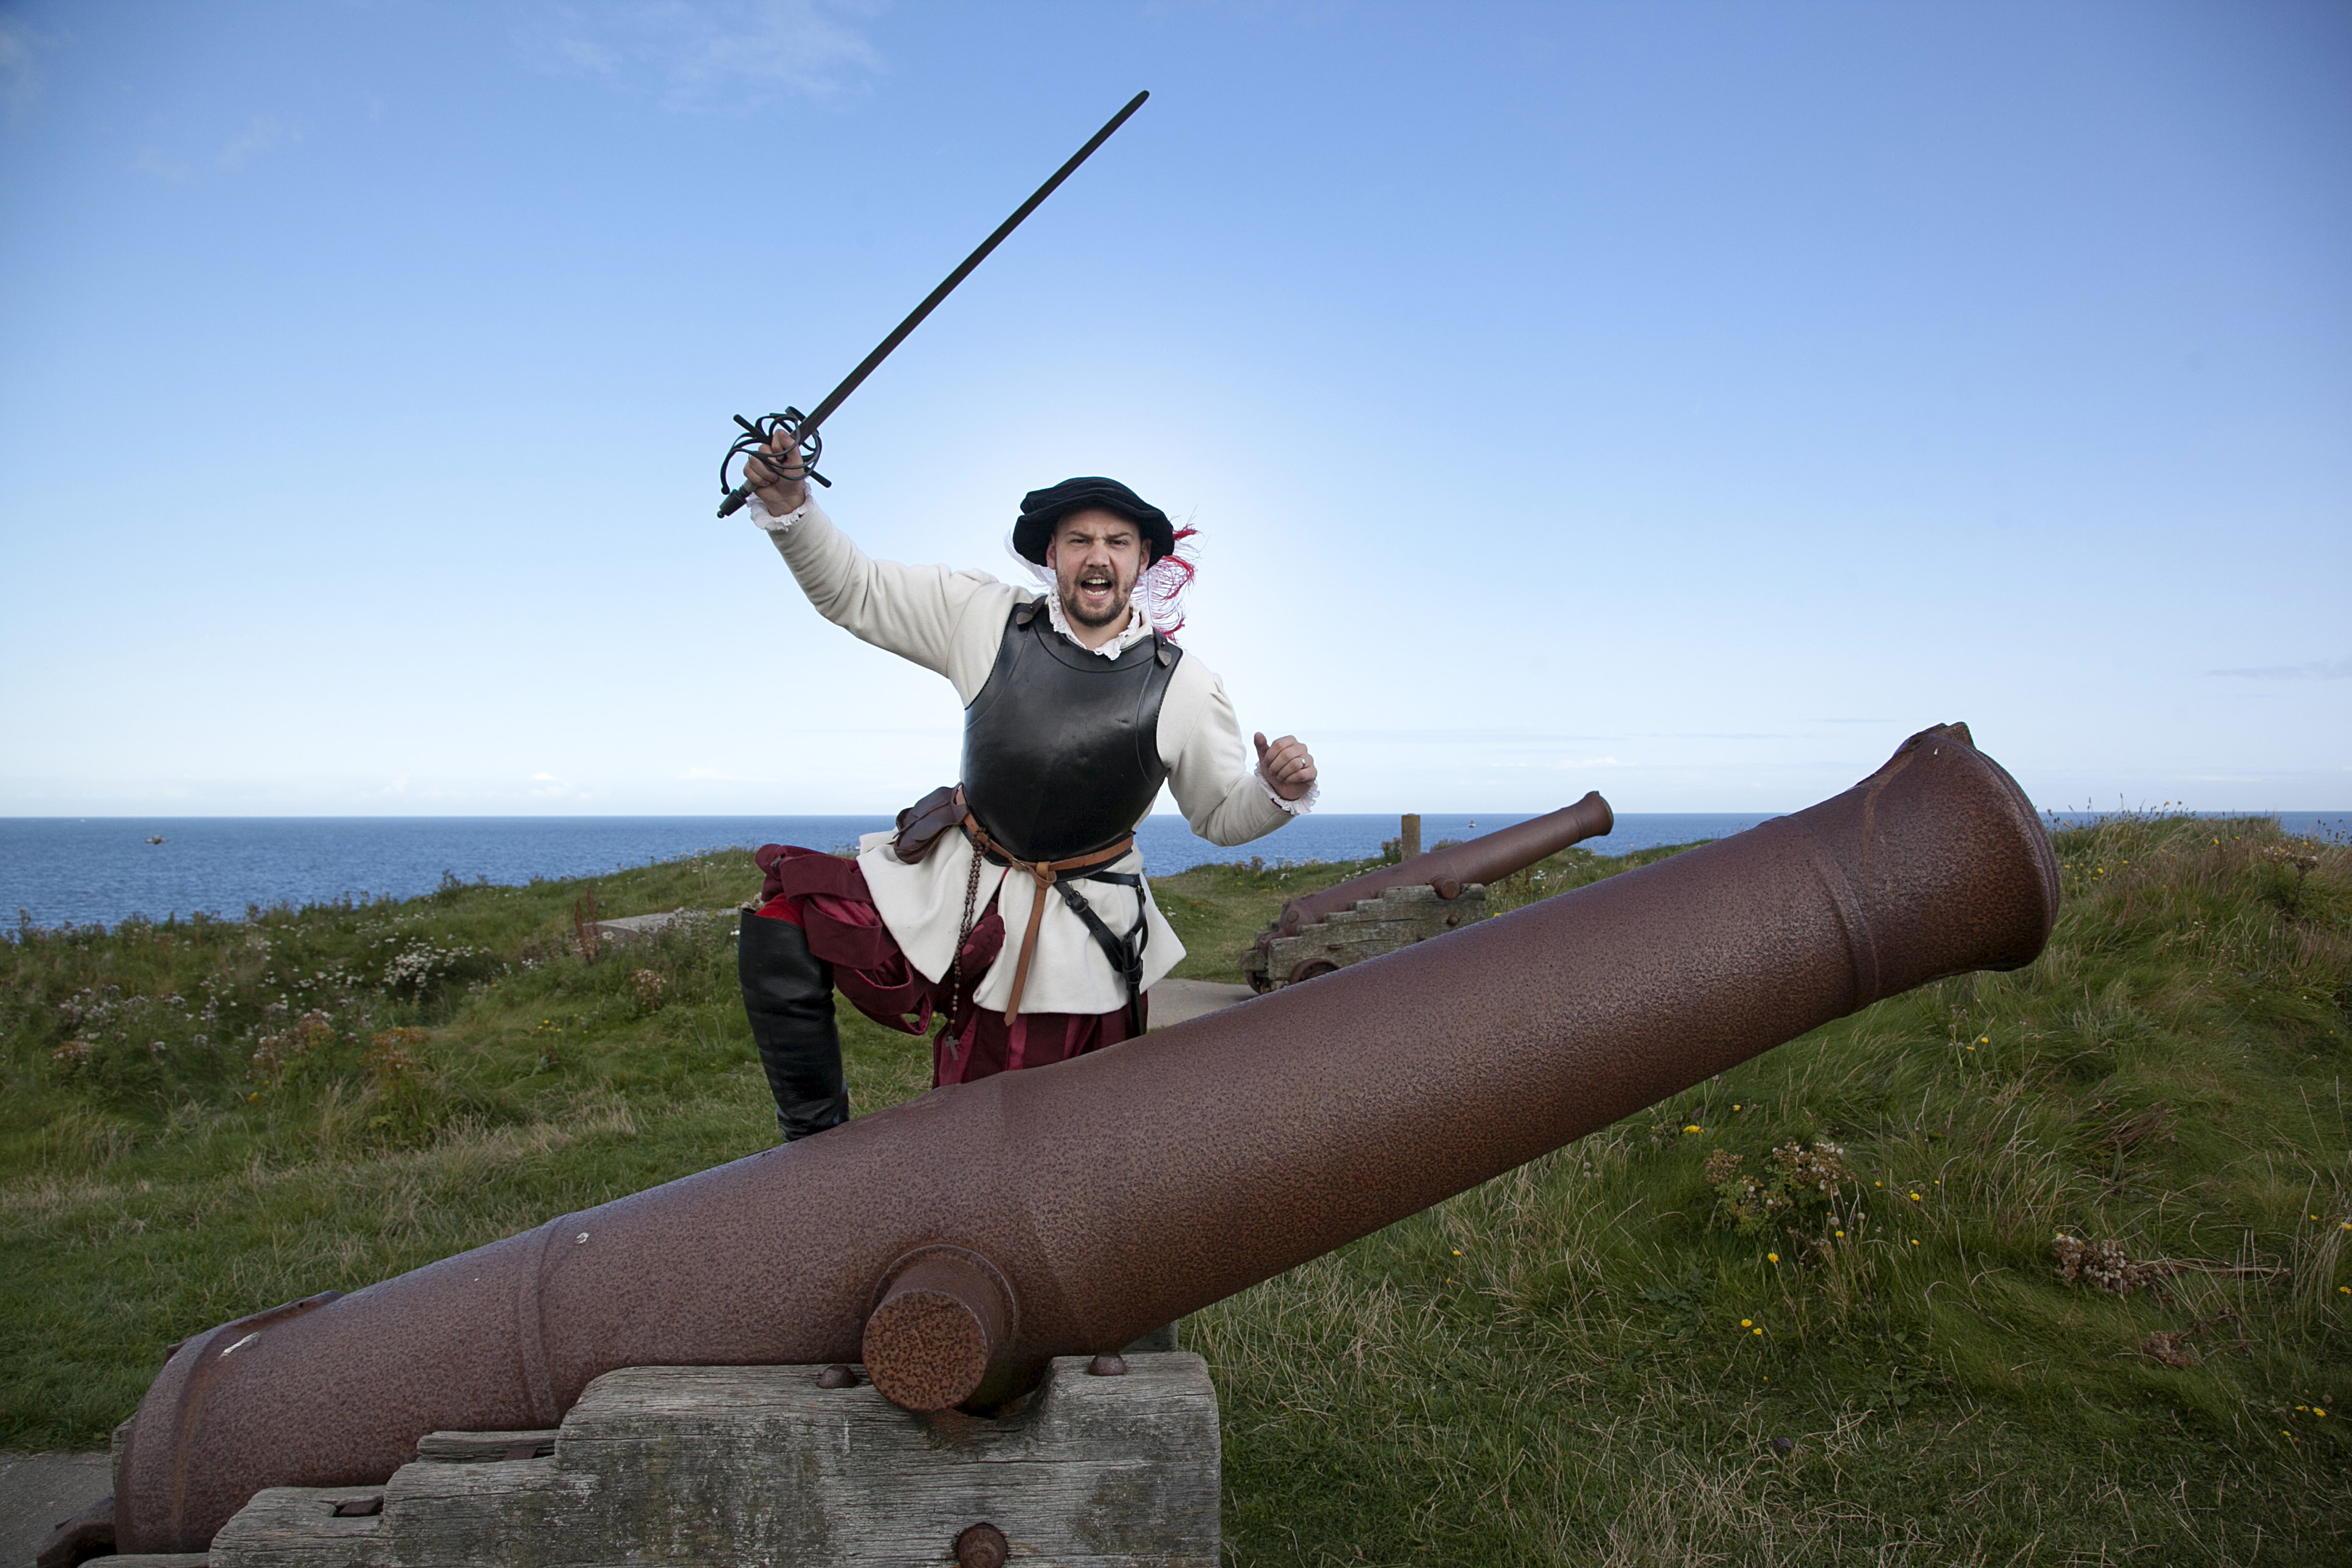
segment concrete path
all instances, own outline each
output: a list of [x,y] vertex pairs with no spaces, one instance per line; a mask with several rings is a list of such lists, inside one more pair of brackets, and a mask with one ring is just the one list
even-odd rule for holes
[[604,941],[616,944],[648,941],[684,920],[715,915],[718,911],[702,911],[681,908],[674,910],[604,920],[594,922],[591,927]]
[[55,1526],[112,1491],[110,1456],[101,1454],[0,1455],[0,1568],[29,1568],[37,1549]]
[[1248,986],[1171,977],[1161,980],[1149,990],[1149,1028],[1155,1029],[1194,1018],[1251,998],[1254,994]]

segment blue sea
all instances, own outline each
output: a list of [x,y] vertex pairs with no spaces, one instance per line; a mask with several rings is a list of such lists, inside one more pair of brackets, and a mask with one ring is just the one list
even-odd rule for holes
[[[782,842],[834,849],[890,825],[888,816],[0,818],[0,917],[19,911],[36,926],[113,924],[130,916],[243,915],[248,908],[384,895],[401,899],[431,891],[446,876],[501,884],[593,875],[712,848]],[[1395,816],[1318,813],[1237,850],[1199,839],[1172,814],[1148,817],[1138,834],[1150,873],[1165,876],[1210,861],[1338,860],[1368,858],[1400,829]],[[1768,819],[1770,814],[1622,814],[1612,835],[1587,845],[1603,854],[1727,836]],[[1528,813],[1423,816],[1423,844],[1471,837],[1527,819]],[[2352,826],[2352,813],[2289,813],[2281,819],[2291,833],[2340,834]]]
[[[854,846],[860,835],[889,827],[890,816],[834,816],[0,818],[0,920],[22,911],[36,926],[117,922],[129,916],[243,915],[248,908],[383,895],[403,898],[430,892],[446,876],[503,884],[593,875],[717,847],[751,847],[774,841],[827,849]],[[1400,828],[1395,816],[1314,814],[1237,850],[1194,837],[1179,816],[1154,815],[1138,830],[1149,873],[1166,876],[1208,861],[1354,859],[1373,856]],[[1766,819],[1764,815],[1620,816],[1614,835],[1591,846],[1603,852],[1725,836]],[[1468,837],[1526,819],[1528,813],[1423,816],[1423,844]]]

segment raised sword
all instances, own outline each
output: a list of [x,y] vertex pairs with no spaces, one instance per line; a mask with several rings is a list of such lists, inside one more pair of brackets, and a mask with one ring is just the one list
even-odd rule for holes
[[986,257],[1147,100],[1148,91],[1139,91],[962,261],[822,401],[805,416],[793,406],[754,421],[737,415],[734,421],[742,430],[721,462],[720,482],[724,496],[717,515],[724,519],[740,508],[754,488],[748,474],[739,482],[730,482],[736,460],[761,452],[780,433],[795,438],[809,479],[829,488],[831,482],[814,470],[822,447],[819,427],[880,363]]

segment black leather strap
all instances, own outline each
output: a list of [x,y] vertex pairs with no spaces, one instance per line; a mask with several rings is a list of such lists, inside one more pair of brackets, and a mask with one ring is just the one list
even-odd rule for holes
[[[1139,996],[1144,952],[1148,944],[1148,898],[1140,874],[1089,870],[1054,884],[1067,906],[1084,923],[1116,973],[1127,983],[1129,1033],[1139,1034],[1137,1001]],[[1136,922],[1124,938],[1115,935],[1084,896],[1070,884],[1081,879],[1132,888],[1139,898]]]

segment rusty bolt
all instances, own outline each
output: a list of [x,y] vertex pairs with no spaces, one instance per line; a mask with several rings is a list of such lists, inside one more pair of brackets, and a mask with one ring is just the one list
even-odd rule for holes
[[1009,1541],[1003,1531],[992,1523],[982,1521],[968,1527],[959,1533],[954,1545],[955,1560],[960,1568],[1003,1568],[1009,1556]]
[[847,1388],[856,1385],[856,1375],[846,1364],[835,1363],[827,1366],[821,1371],[816,1379],[817,1386],[824,1389],[834,1390]]
[[1122,1356],[1115,1353],[1105,1353],[1095,1356],[1089,1363],[1087,1370],[1090,1375],[1108,1377],[1122,1376],[1128,1372],[1127,1364]]

